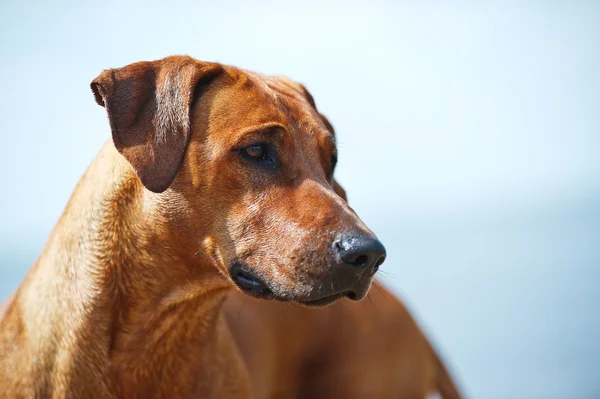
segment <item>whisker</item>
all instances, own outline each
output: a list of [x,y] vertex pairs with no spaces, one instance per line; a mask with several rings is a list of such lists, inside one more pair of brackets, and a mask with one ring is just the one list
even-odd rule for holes
[[241,306],[237,316],[237,320],[239,323],[239,319],[242,311],[245,305],[249,298],[250,297],[246,297],[244,301]]
[[199,253],[203,253],[204,255],[208,255],[201,249],[203,248],[199,248],[189,259],[191,259],[198,255]]
[[397,278],[396,279],[394,274],[384,270],[379,270],[378,274],[379,273],[381,273],[384,277],[388,277],[392,279],[399,284],[400,284],[400,282]]
[[373,284],[385,299],[387,299],[387,296],[386,295],[379,285],[375,284]]
[[370,304],[372,305],[379,317],[382,317],[382,315],[380,311],[375,304],[370,296],[370,293],[368,293],[367,296],[367,298]]

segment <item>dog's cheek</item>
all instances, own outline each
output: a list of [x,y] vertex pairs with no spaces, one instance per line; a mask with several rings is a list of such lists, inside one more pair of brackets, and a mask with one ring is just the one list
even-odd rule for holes
[[217,240],[213,237],[206,237],[203,242],[203,247],[205,252],[209,257],[212,262],[215,266],[223,275],[227,276],[228,274],[229,265],[230,261],[228,261],[226,256],[224,256],[221,246],[217,245]]

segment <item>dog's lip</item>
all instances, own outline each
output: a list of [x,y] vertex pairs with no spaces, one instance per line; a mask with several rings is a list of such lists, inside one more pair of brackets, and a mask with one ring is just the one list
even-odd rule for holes
[[273,295],[271,291],[265,283],[257,276],[249,271],[240,264],[236,262],[230,269],[230,277],[237,286],[246,293],[253,296],[264,297],[269,297]]
[[323,307],[331,304],[340,299],[346,297],[354,301],[361,300],[369,290],[357,287],[327,294],[316,297],[310,298],[310,296],[298,297],[294,295],[287,295],[283,294],[277,290],[272,290],[261,278],[251,271],[246,268],[243,264],[236,262],[231,267],[229,271],[232,281],[245,293],[252,296],[269,300],[274,300],[282,302],[295,302],[308,307]]
[[350,291],[344,291],[346,292],[341,292],[325,296],[317,299],[307,300],[296,300],[300,304],[309,307],[323,307],[329,305],[342,298],[347,297],[352,298],[355,294]]
[[248,277],[242,274],[238,274],[236,277],[239,282],[246,286],[251,287],[253,288],[262,286],[263,284],[259,281],[250,277]]

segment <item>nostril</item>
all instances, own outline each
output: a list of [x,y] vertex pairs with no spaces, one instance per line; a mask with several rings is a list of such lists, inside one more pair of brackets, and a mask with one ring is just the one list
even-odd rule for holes
[[373,269],[374,273],[378,271],[381,265],[385,260],[385,256],[381,256],[377,261],[375,264]]
[[334,244],[336,250],[340,253],[344,251],[344,248],[342,246],[341,241],[335,241]]
[[349,261],[346,263],[353,265],[353,266],[362,267],[368,262],[368,256],[363,254],[358,256],[353,260]]
[[358,298],[357,294],[353,291],[349,291],[351,292],[348,292],[347,297],[352,300],[356,300]]

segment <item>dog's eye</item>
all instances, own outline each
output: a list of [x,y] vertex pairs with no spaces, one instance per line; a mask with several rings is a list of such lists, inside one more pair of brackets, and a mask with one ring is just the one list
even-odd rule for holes
[[334,171],[337,164],[338,160],[336,155],[332,155],[331,158],[331,170],[333,174],[333,170]]
[[276,148],[272,145],[267,143],[259,143],[257,144],[253,144],[238,150],[241,155],[247,160],[258,166],[264,167],[270,169],[276,169],[279,165]]
[[266,156],[267,152],[267,149],[265,145],[261,144],[255,144],[245,148],[242,150],[244,154],[248,157],[252,159],[259,160],[264,160]]

